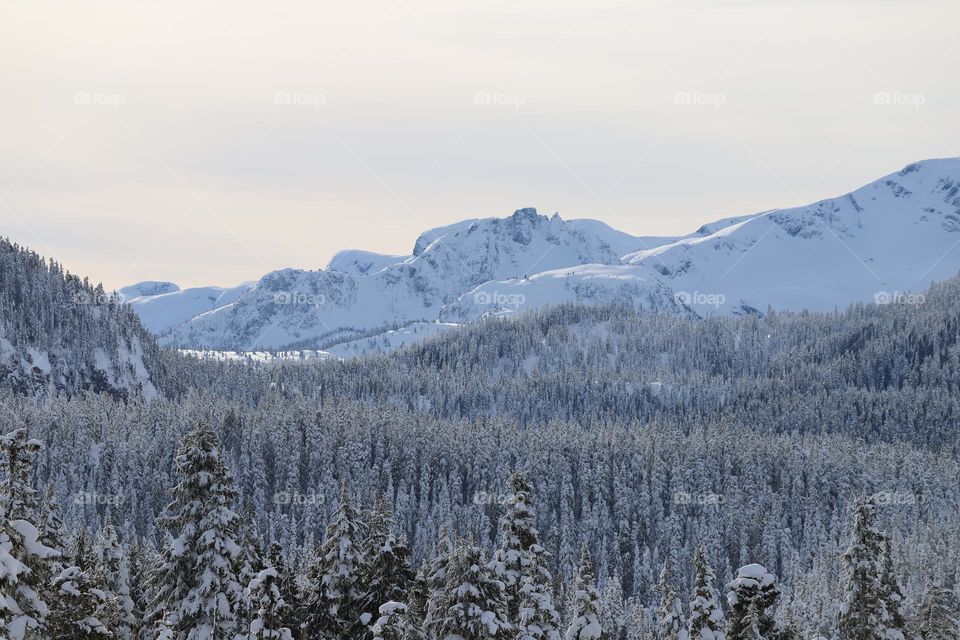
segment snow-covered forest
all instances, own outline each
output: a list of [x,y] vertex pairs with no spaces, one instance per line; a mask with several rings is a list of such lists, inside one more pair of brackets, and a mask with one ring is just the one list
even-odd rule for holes
[[[1,636],[12,638],[449,638],[717,640],[815,638],[957,640],[960,515],[957,417],[960,412],[960,279],[933,286],[918,304],[856,306],[842,313],[699,319],[643,315],[618,307],[556,306],[512,320],[489,320],[440,335],[395,354],[342,361],[247,363],[206,361],[158,349],[129,312],[80,281],[14,247],[3,258],[23,271],[19,280],[3,276],[3,334],[11,366],[3,370],[0,415],[4,425],[0,531]],[[149,373],[149,389],[141,375],[104,384],[95,373],[103,359]],[[105,338],[101,312],[116,329]]]

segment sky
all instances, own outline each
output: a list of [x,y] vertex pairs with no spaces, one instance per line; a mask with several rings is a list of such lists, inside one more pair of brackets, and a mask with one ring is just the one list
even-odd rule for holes
[[68,269],[114,288],[145,280],[169,280],[184,286],[233,285],[281,268],[322,269],[341,248],[407,255],[421,231],[465,218],[504,216],[526,205],[565,218],[594,218],[636,235],[679,235],[718,218],[807,203],[846,192],[920,159],[960,155],[959,2],[872,0],[650,0],[630,2],[599,0],[394,0],[382,2],[93,1],[0,1],[0,234],[63,263]]

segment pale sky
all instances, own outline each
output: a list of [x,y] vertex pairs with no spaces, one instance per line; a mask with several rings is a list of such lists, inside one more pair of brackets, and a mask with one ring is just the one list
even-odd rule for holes
[[602,0],[321,2],[0,0],[0,233],[112,288],[147,279],[170,280],[183,286],[236,284],[281,267],[322,268],[336,251],[350,247],[406,255],[422,230],[469,217],[504,216],[525,205],[566,218],[595,218],[633,234],[682,234],[716,218],[805,203],[846,192],[918,159],[960,155],[960,1],[689,0],[620,2]]

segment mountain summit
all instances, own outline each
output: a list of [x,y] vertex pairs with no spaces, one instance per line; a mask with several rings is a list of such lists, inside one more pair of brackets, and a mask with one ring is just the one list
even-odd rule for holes
[[149,295],[151,287],[129,288],[144,294],[129,301],[164,344],[200,349],[264,349],[323,348],[411,326],[441,322],[460,323],[491,314],[505,315],[556,302],[621,303],[638,310],[699,315],[761,313],[769,308],[788,310],[833,310],[857,302],[895,302],[907,292],[921,290],[958,272],[960,265],[960,158],[919,161],[850,193],[797,208],[780,209],[718,221],[682,237],[634,237],[594,220],[563,220],[559,215],[545,216],[525,207],[504,218],[471,219],[426,231],[418,237],[409,256],[390,256],[355,250],[339,252],[323,271],[285,269],[268,274],[259,281],[228,290],[209,288],[180,290],[166,282],[157,295]]

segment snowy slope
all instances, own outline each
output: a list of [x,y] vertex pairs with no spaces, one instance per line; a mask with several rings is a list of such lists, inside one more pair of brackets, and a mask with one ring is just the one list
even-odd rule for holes
[[181,290],[177,285],[171,284],[170,290],[152,294],[147,293],[130,299],[126,298],[126,292],[134,287],[121,288],[120,293],[139,315],[144,326],[154,334],[161,335],[201,314],[234,302],[251,288],[254,283],[245,283],[234,288],[211,287],[200,287]]
[[333,257],[328,265],[327,270],[339,271],[356,275],[364,275],[376,273],[386,267],[406,260],[406,256],[397,256],[359,250],[346,250],[339,252]]
[[[763,313],[767,308],[829,310],[858,302],[904,300],[904,294],[956,274],[960,266],[960,158],[919,162],[846,195],[805,206],[717,220],[681,237],[634,237],[594,220],[571,220],[538,215],[534,209],[522,209],[505,218],[472,219],[425,231],[416,241],[410,256],[392,256],[353,250],[336,255],[326,270],[310,271],[287,269],[269,274],[256,283],[231,290],[205,288],[138,297],[131,302],[151,330],[164,335],[162,343],[187,348],[234,350],[328,349],[342,343],[348,352],[388,332],[443,322],[462,323],[490,314],[511,314],[529,308],[564,302],[625,304],[639,310],[675,313]],[[395,333],[382,344],[399,342]]]
[[905,292],[925,290],[931,283],[955,275],[960,267],[960,251],[955,251],[960,239],[960,158],[920,162],[846,195],[799,208],[776,210],[755,216],[704,237],[687,239],[624,257],[632,265],[647,267],[699,312],[738,312],[751,309],[801,309],[829,311],[852,303],[904,299]]

